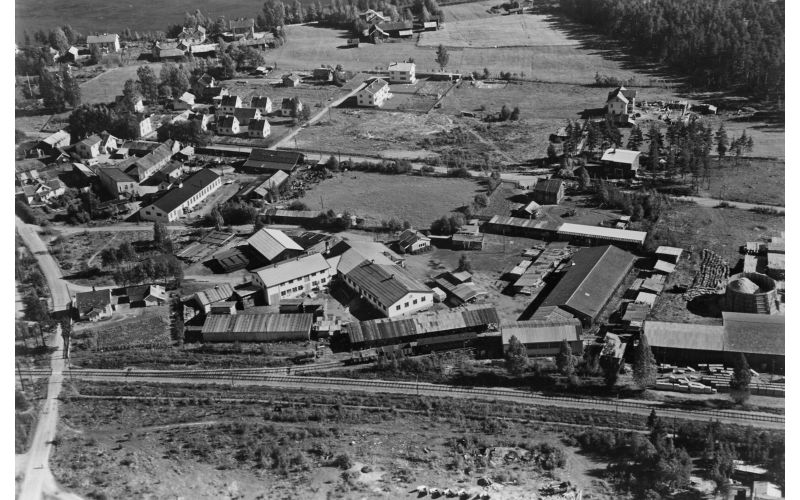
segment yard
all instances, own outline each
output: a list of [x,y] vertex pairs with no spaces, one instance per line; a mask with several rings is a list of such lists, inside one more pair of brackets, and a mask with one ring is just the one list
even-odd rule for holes
[[425,177],[409,175],[389,175],[351,171],[343,173],[335,174],[333,178],[323,181],[307,192],[301,200],[313,210],[323,210],[332,209],[338,212],[349,211],[374,223],[393,217],[408,221],[416,228],[428,228],[432,221],[472,201],[475,194],[485,190],[477,181],[464,179]]

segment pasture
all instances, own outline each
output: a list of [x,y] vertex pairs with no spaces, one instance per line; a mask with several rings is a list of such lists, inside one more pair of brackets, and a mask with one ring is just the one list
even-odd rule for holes
[[508,47],[570,46],[578,45],[578,41],[570,38],[562,31],[552,28],[549,16],[524,14],[524,15],[496,16],[490,19],[473,19],[446,23],[446,29],[421,33],[418,46],[437,46],[441,44],[450,47],[495,48]]
[[325,210],[332,209],[338,212],[349,211],[374,223],[393,217],[403,220],[407,220],[416,228],[427,228],[432,221],[470,202],[476,194],[485,190],[476,180],[462,179],[426,177],[408,175],[389,175],[351,171],[334,175],[334,177],[318,184],[300,199],[313,210]]
[[[107,103],[113,103],[116,97],[122,94],[122,90],[125,82],[129,79],[137,80],[137,71],[140,65],[136,64],[134,65],[113,68],[85,82],[80,85],[82,99],[82,103],[86,104]],[[149,64],[157,76],[161,73],[161,63],[151,63]]]

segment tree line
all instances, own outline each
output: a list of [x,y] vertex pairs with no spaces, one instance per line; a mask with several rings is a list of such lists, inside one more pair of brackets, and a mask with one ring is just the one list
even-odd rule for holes
[[694,0],[653,1],[643,0],[559,0],[560,11],[570,18],[593,27],[608,37],[625,42],[634,53],[646,56],[688,75],[695,85],[710,89],[743,88],[755,95],[763,96],[774,91],[783,93],[785,56],[785,3],[760,0],[727,0],[715,2],[698,2]]

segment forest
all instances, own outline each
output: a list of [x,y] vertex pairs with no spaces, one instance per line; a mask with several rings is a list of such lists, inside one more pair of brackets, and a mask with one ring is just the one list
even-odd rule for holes
[[651,58],[688,76],[693,87],[711,90],[736,90],[760,97],[783,93],[785,56],[785,3],[781,0],[774,2],[764,0],[715,0],[711,1],[677,0],[559,0],[560,11],[571,19],[591,26],[604,35],[629,45],[634,54]]

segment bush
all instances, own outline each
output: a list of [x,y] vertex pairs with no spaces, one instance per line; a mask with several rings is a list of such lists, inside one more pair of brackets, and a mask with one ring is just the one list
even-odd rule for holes
[[353,461],[351,457],[346,453],[338,454],[335,459],[331,462],[331,466],[337,467],[342,469],[347,470],[353,467]]

